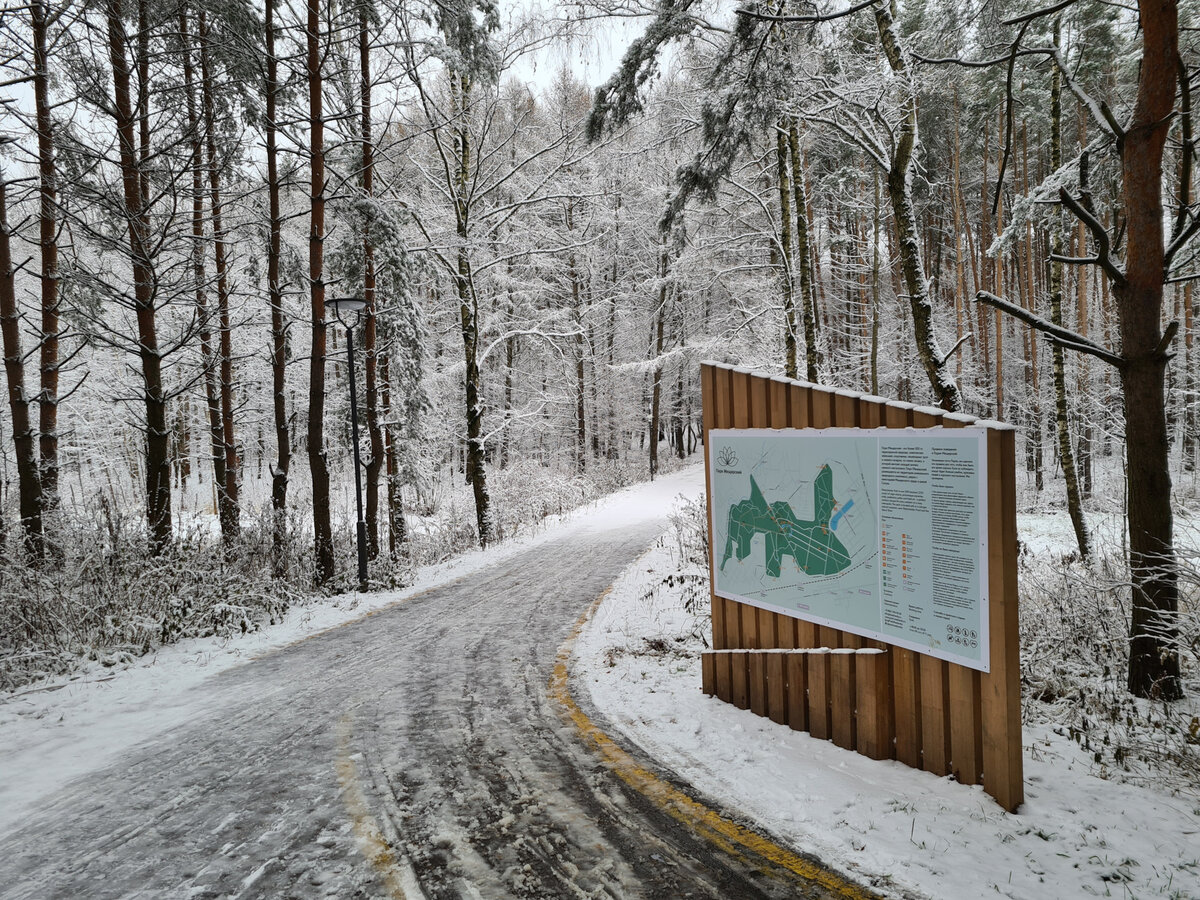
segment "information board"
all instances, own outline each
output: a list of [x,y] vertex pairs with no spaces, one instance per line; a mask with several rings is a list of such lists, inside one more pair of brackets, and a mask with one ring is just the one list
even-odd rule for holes
[[986,433],[982,428],[922,429],[711,429],[709,453],[715,593],[720,596],[911,649],[985,672],[989,671],[988,624]]

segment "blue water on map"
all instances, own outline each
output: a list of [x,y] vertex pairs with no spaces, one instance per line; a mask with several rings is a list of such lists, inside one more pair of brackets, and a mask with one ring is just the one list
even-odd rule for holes
[[836,532],[838,525],[840,519],[854,504],[854,500],[848,500],[845,505],[838,510],[830,520],[830,528]]

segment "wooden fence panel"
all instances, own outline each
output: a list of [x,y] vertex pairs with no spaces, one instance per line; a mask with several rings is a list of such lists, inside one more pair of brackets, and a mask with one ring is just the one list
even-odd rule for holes
[[[984,673],[875,640],[712,596],[713,652],[704,654],[702,673],[704,691],[799,730],[878,759],[892,758],[940,774],[952,773],[963,783],[980,783],[1006,809],[1014,810],[1023,800],[1016,570],[1015,435],[1009,427],[988,423],[987,452],[990,673]],[[704,364],[701,375],[704,428],[957,427],[979,423],[967,417],[779,378],[767,378],[723,366]],[[908,561],[903,543],[885,534],[887,553],[901,552],[901,565]],[[793,654],[753,652],[775,647],[812,650]],[[706,432],[704,444],[706,461],[711,448]]]

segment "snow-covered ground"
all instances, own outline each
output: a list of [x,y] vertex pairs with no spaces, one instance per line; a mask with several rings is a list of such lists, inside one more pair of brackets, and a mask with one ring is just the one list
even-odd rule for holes
[[[950,900],[991,896],[1019,898],[1134,897],[1200,898],[1200,789],[1175,795],[1098,778],[1093,760],[1063,729],[1048,725],[1025,726],[1026,801],[1015,816],[1005,812],[979,787],[969,787],[891,762],[876,762],[701,694],[697,618],[683,608],[679,587],[664,586],[664,578],[680,570],[678,543],[668,537],[626,571],[579,637],[572,666],[575,682],[589,691],[594,705],[623,735],[714,800],[758,823],[783,841],[813,853],[828,864],[890,895],[909,893]],[[1070,552],[1070,527],[1063,517],[1041,516],[1023,523],[1022,534],[1043,553]]]
[[71,781],[116,761],[124,751],[153,743],[155,736],[197,718],[204,698],[203,683],[230,668],[244,664],[277,649],[489,567],[527,549],[561,537],[568,530],[601,528],[649,518],[669,508],[680,493],[695,494],[703,484],[702,470],[696,466],[614,494],[565,515],[547,519],[539,530],[481,551],[472,552],[418,572],[415,583],[402,591],[344,595],[289,610],[281,624],[238,637],[185,639],[121,666],[107,668],[95,662],[75,673],[0,696],[0,836],[21,823],[40,801]]
[[[1001,811],[984,792],[893,763],[875,762],[772,723],[700,693],[698,618],[682,608],[679,589],[661,583],[680,566],[670,538],[628,569],[578,640],[572,671],[576,690],[586,689],[621,741],[634,742],[701,792],[832,866],[897,897],[909,891],[935,898],[984,897],[1057,898],[1102,896],[1200,898],[1200,791],[1176,794],[1098,779],[1090,755],[1050,725],[1026,726],[1026,803],[1016,816]],[[200,715],[206,680],[281,647],[486,568],[529,547],[555,539],[568,530],[618,525],[672,505],[678,495],[697,498],[704,487],[702,469],[695,467],[625,491],[550,523],[535,534],[420,572],[418,582],[405,591],[341,597],[291,611],[282,625],[232,640],[188,639],[118,670],[99,666],[0,699],[0,836],[57,789]],[[1037,554],[1069,553],[1070,535],[1064,516],[1023,519],[1022,537]]]

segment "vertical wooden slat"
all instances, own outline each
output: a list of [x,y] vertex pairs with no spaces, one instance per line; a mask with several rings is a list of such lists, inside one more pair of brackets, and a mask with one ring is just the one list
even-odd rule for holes
[[922,768],[937,775],[949,775],[949,698],[947,664],[941,660],[920,653],[919,658],[921,713],[921,732]]
[[809,426],[815,428],[827,428],[832,425],[833,411],[833,394],[824,388],[812,387],[810,391],[810,411]]
[[[956,664],[948,664],[948,699],[950,771],[962,784],[975,784],[980,782],[982,771],[981,697],[979,672]],[[941,423],[945,428],[961,428],[970,421],[960,416],[944,416]],[[980,465],[986,467],[986,460],[980,460]],[[987,528],[986,523],[981,523],[982,527]]]
[[748,709],[750,704],[748,665],[748,654],[744,651],[733,651],[726,654],[730,657],[732,674],[731,685],[731,703],[742,709]]
[[[941,775],[949,774],[951,727],[949,713],[949,665],[944,661],[921,653],[919,660],[921,695],[921,733],[923,764],[925,770]],[[915,428],[928,428],[941,424],[942,418],[940,414],[927,409],[913,409],[910,414],[910,424]]]
[[788,382],[781,379],[772,379],[769,386],[770,394],[770,411],[771,427],[776,428],[796,427],[791,424],[789,399],[790,391],[790,386]]
[[770,427],[768,418],[769,400],[768,380],[760,376],[755,376],[750,379],[750,418],[749,427],[758,428]]
[[810,388],[795,384],[791,384],[788,395],[790,428],[803,428],[810,427]]
[[[854,749],[856,745],[855,736],[855,721],[856,693],[855,674],[856,653],[839,650],[829,654],[830,674],[830,734],[833,741],[837,746],[847,749]],[[853,644],[858,640],[856,636],[843,634],[843,642],[849,651],[853,650]]]
[[1021,734],[1017,588],[1015,561],[1017,557],[1015,477],[1015,432],[995,430],[988,434],[988,519],[990,672],[981,678],[984,789],[1007,810],[1014,811],[1023,801],[1023,767]]
[[808,731],[808,709],[806,668],[807,654],[796,653],[785,656],[787,684],[788,722],[789,727],[795,730]]
[[980,783],[982,771],[981,746],[981,713],[979,672],[956,664],[950,664],[948,700],[951,727],[950,736],[950,771],[960,783],[975,784]]
[[834,397],[834,404],[832,424],[835,427],[849,428],[858,426],[859,409],[858,396],[851,394],[838,392]]
[[920,683],[918,672],[918,654],[905,648],[895,648],[890,655],[896,756],[897,760],[915,768],[921,768],[921,706]]
[[788,698],[785,666],[787,655],[780,653],[765,654],[766,658],[768,693],[768,714],[771,720],[779,724],[788,724]]
[[[892,684],[896,758],[907,765],[917,768],[921,768],[921,704],[920,681],[918,673],[918,654],[910,650],[897,648],[890,655],[890,672]],[[883,425],[890,428],[903,428],[909,426],[909,414],[911,407],[903,404],[889,404],[885,407]]]
[[716,654],[709,652],[702,652],[702,691],[707,695],[712,695],[716,693]]
[[760,652],[752,652],[747,654],[748,662],[750,705],[750,710],[760,716],[766,716],[768,712],[768,695],[769,691],[767,682],[766,655]]
[[713,657],[715,693],[718,698],[725,702],[732,703],[733,697],[731,655],[727,652],[713,652]]
[[883,426],[886,407],[878,401],[864,397],[858,400],[859,412],[859,427],[866,429],[878,428]]
[[807,663],[806,667],[808,703],[807,716],[809,733],[815,738],[828,739],[832,733],[829,716],[829,653],[818,650],[806,655]]
[[[893,754],[893,732],[891,722],[891,692],[888,653],[859,654],[856,664],[857,711],[856,718],[856,750],[872,759],[889,759]],[[876,641],[867,641],[866,645],[878,649],[884,649],[884,644]]]

